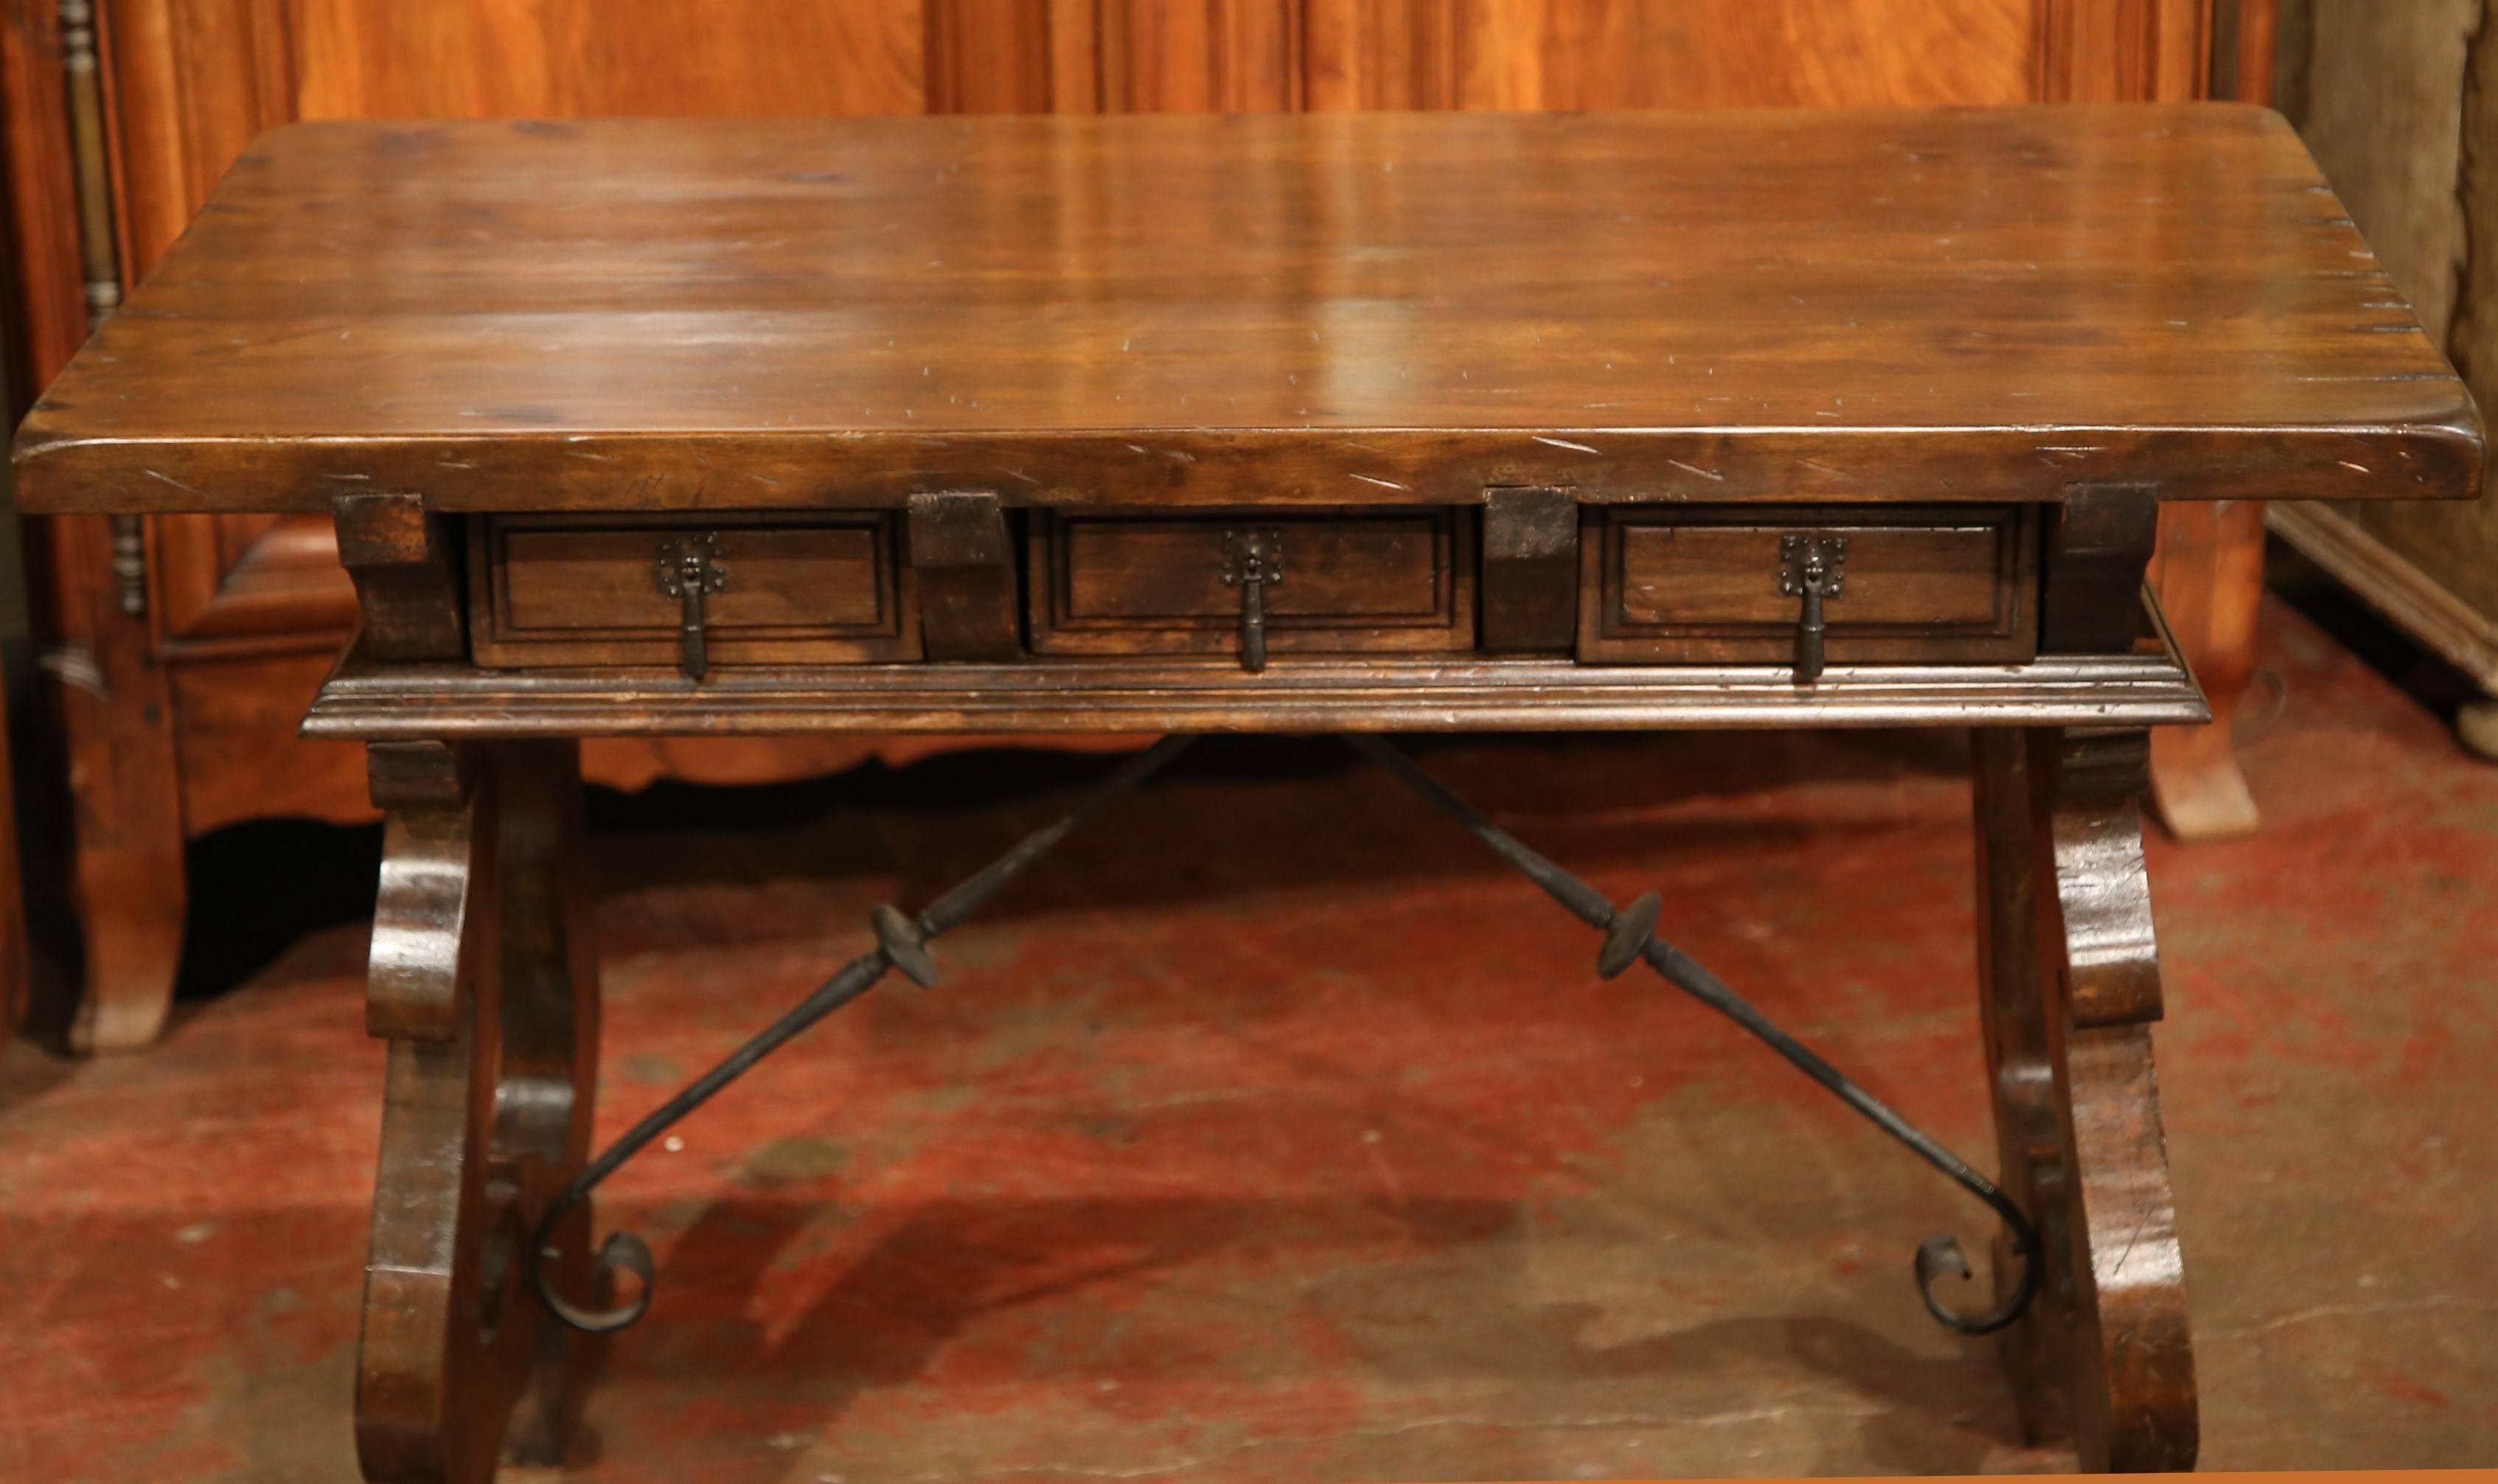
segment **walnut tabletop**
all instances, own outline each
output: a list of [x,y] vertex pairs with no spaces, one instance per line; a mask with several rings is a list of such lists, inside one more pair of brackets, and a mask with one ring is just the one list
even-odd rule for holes
[[2192,105],[1931,111],[299,124],[258,141],[159,268],[40,400],[17,438],[19,502],[29,512],[327,510],[341,491],[421,489],[432,510],[647,510],[897,505],[919,489],[988,488],[1009,504],[1474,503],[1490,485],[1565,488],[1582,501],[2049,501],[2073,484],[2156,478],[2163,497],[2462,495],[2474,486],[2482,440],[2469,400],[2282,119],[2247,106]]

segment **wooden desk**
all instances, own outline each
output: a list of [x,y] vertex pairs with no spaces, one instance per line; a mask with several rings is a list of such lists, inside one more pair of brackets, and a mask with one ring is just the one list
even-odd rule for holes
[[[581,737],[854,730],[1036,733],[1950,724],[1976,728],[1984,1017],[2000,1145],[2000,1212],[1993,1313],[2034,1430],[2077,1436],[2086,1468],[2182,1468],[2196,1446],[2192,1356],[2150,1057],[2161,998],[2137,814],[2147,728],[2203,712],[2139,585],[2159,499],[2463,495],[2482,458],[2473,408],[2284,124],[2251,108],[1945,112],[294,126],[256,144],[157,272],[57,381],[18,435],[20,500],[34,511],[333,511],[367,620],[305,728],[366,742],[387,830],[368,1021],[392,1049],[357,1412],[365,1468],[376,1479],[486,1474],[534,1367],[539,1398],[518,1445],[549,1449],[568,1369],[549,1303],[594,1323],[585,1165],[596,1047],[596,970],[580,914],[576,742]],[[1608,969],[1639,961],[1740,1020],[1731,994],[1649,934],[1653,901],[1607,903],[1473,822],[1605,936]],[[881,918],[831,1003],[922,959],[960,901]],[[1954,1258],[1929,1246],[1919,1269],[1939,1314],[1986,1328],[1938,1282]],[[1867,1096],[1770,1027],[1770,1044],[1878,1117]]]

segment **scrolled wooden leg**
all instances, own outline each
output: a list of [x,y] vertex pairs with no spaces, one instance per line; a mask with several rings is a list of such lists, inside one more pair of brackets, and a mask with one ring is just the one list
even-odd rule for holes
[[[2072,1437],[2069,1400],[2061,1370],[2068,1350],[2073,1286],[2065,1223],[2066,1179],[2040,939],[2039,844],[2028,737],[2018,731],[1981,730],[1973,734],[1981,1020],[1999,1152],[1999,1183],[2038,1223],[2047,1257],[2045,1284],[2023,1320],[2000,1334],[1998,1344],[2014,1391],[2025,1438],[2034,1444]],[[2008,1233],[1999,1232],[1991,1264],[1999,1301],[2008,1295],[2020,1272]]]
[[[357,1438],[362,1468],[370,1480],[482,1480],[493,1476],[513,1405],[532,1380],[570,1371],[568,1352],[546,1342],[547,1318],[524,1280],[524,1243],[541,1209],[586,1156],[594,1072],[597,995],[578,874],[578,770],[570,744],[457,748],[432,742],[371,746],[373,798],[387,814],[368,986],[368,1029],[389,1041],[383,1126],[358,1370]],[[560,1422],[570,1410],[559,1384],[536,1414]],[[539,1436],[533,1451],[560,1445],[560,1437]]]
[[[599,991],[596,953],[589,919],[592,903],[582,837],[581,776],[577,742],[518,743],[501,749],[503,845],[503,1058],[498,1147],[523,1162],[525,1230],[533,1231],[539,1215],[589,1157],[597,1071]],[[528,1394],[507,1440],[506,1454],[516,1463],[560,1465],[597,1340],[549,1321],[541,1325]],[[561,1260],[582,1271],[560,1274],[571,1292],[591,1292],[590,1202],[576,1205],[560,1233]]]
[[2046,1436],[2070,1430],[2085,1471],[2191,1469],[2198,1447],[2197,1404],[2186,1294],[2153,1065],[2150,1027],[2162,1011],[2138,804],[2147,782],[2148,743],[2142,733],[2044,733],[1980,739],[1978,795],[1985,902],[1988,1044],[2007,1184],[2033,1202],[2049,1245],[2050,1276],[2040,1303],[2005,1342],[2026,1425]]
[[2075,1271],[2082,1291],[2074,1351],[2073,1395],[2077,1439],[2085,1471],[2173,1471],[2193,1468],[2199,1447],[2198,1405],[2187,1298],[2160,1116],[2149,1026],[2136,1025],[2076,1030],[2067,1054],[2072,1156],[2080,1175],[2074,1212]]

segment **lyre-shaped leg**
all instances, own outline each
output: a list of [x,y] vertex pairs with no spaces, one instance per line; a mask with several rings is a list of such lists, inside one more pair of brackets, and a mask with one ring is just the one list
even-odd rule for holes
[[494,1473],[514,1405],[535,1380],[540,1396],[514,1445],[538,1458],[560,1448],[582,1342],[551,1325],[523,1279],[526,1233],[586,1155],[596,1069],[597,987],[581,877],[578,755],[572,743],[460,747],[377,743],[369,750],[374,799],[388,813],[368,986],[368,1029],[389,1041],[383,1126],[358,1370],[356,1438],[365,1474],[374,1480],[484,1480]]
[[[2034,1440],[2071,1436],[2085,1471],[2191,1469],[2198,1445],[2196,1393],[2183,1278],[2152,1058],[2151,1026],[2162,1010],[2137,803],[2148,779],[2144,734],[1985,733],[1976,734],[1982,997],[1990,1080],[2005,1185],[2036,1215],[2050,1256],[2046,1291],[2002,1342],[2026,1430]],[[2011,1270],[1998,1248],[1999,1282]]]

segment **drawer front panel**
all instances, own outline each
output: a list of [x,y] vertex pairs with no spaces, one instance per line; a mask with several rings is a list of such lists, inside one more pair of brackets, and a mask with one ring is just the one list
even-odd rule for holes
[[1844,585],[1825,604],[1826,647],[1831,663],[2019,662],[2035,656],[2036,523],[2031,507],[1870,508],[1862,511],[1705,508],[1658,510],[1617,508],[1588,512],[1583,537],[1581,658],[1608,662],[1778,662],[1793,657],[1803,603],[1780,584],[1789,537],[1842,539]]
[[1045,653],[1233,653],[1238,647],[1244,598],[1231,546],[1243,533],[1262,533],[1279,548],[1283,577],[1261,590],[1268,646],[1277,652],[1448,651],[1471,648],[1474,629],[1471,513],[1435,510],[1310,516],[1253,512],[1179,519],[1115,513],[1038,516],[1032,542],[1032,625],[1035,650]]
[[849,663],[917,658],[918,626],[911,611],[911,576],[898,557],[895,519],[882,512],[718,517],[699,522],[675,519],[495,517],[477,522],[472,548],[472,649],[480,665],[674,664],[681,652],[682,601],[659,583],[660,550],[680,541],[710,539],[722,578],[701,605],[708,651],[718,664]]

